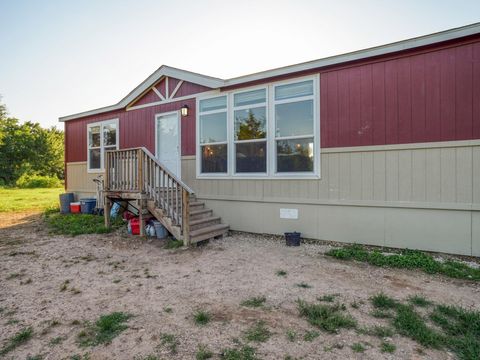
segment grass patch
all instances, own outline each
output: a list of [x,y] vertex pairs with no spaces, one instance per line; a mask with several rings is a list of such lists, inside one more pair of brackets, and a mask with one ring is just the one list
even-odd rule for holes
[[363,344],[359,343],[355,343],[351,345],[351,349],[356,353],[363,353],[366,349]]
[[163,334],[162,334],[160,338],[161,342],[160,344],[163,346],[167,347],[172,354],[176,354],[177,352],[177,348],[179,344],[178,340],[176,339],[175,335],[171,334],[165,334],[167,333]]
[[303,337],[304,341],[310,342],[314,340],[316,338],[320,336],[320,333],[316,331],[307,331]]
[[396,346],[393,344],[389,342],[385,341],[383,341],[380,346],[380,349],[382,353],[394,353],[396,350]]
[[245,338],[249,341],[258,342],[264,342],[270,338],[271,334],[270,330],[266,327],[264,322],[262,321],[258,321],[258,322],[248,329],[245,334]]
[[164,247],[164,248],[169,249],[175,249],[183,247],[183,241],[178,240],[170,238],[169,238]]
[[21,345],[27,342],[32,338],[33,334],[33,329],[32,327],[28,327],[23,329],[18,332],[12,337],[11,337],[0,351],[0,356],[3,356],[16,348]]
[[59,344],[65,340],[65,337],[59,336],[60,337],[56,337],[50,340],[49,344],[50,346],[54,346]]
[[376,309],[370,312],[370,314],[371,316],[376,318],[383,319],[393,318],[394,316],[394,315],[391,311],[387,311],[378,309]]
[[302,288],[309,289],[307,288],[312,288],[312,286],[307,283],[303,282],[299,283],[297,283],[296,286]]
[[351,315],[343,313],[345,307],[338,304],[310,304],[301,300],[297,300],[298,308],[301,316],[306,318],[310,324],[315,326],[328,332],[334,333],[338,332],[340,328],[355,328],[357,324],[356,320]]
[[201,345],[198,349],[195,356],[196,360],[204,360],[209,359],[213,357],[213,352],[209,350],[205,346]]
[[404,305],[398,305],[397,309],[397,313],[393,321],[394,326],[400,334],[409,337],[424,346],[438,349],[441,348],[445,340],[441,334],[428,327],[423,318],[414,310],[412,306]]
[[427,300],[424,296],[420,295],[413,295],[408,298],[408,302],[413,305],[420,307],[427,307],[433,304],[431,301]]
[[238,348],[226,349],[222,350],[221,357],[221,359],[226,360],[258,360],[258,359],[255,354],[255,349],[249,346],[245,346]]
[[207,312],[202,310],[198,310],[194,315],[194,321],[196,325],[203,326],[209,323],[211,319],[211,315]]
[[45,213],[45,219],[50,232],[54,234],[75,236],[83,234],[101,234],[108,233],[123,224],[123,220],[119,219],[112,221],[112,227],[109,229],[104,226],[104,218],[100,216],[87,214],[61,214],[55,211],[56,212],[49,212]]
[[397,306],[397,302],[392,298],[383,293],[379,293],[370,298],[372,304],[375,308],[380,309],[386,310],[387,309],[393,309]]
[[266,297],[264,296],[261,296],[257,297],[253,297],[248,299],[241,302],[241,305],[247,307],[254,307],[252,308],[262,307],[266,301]]
[[168,313],[172,313],[173,311],[174,310],[170,307],[166,307],[162,310],[164,310],[164,312]]
[[277,270],[276,273],[277,276],[286,277],[288,273],[286,272],[288,271],[282,270]]
[[30,189],[8,188],[0,188],[0,197],[2,200],[0,203],[0,212],[15,212],[31,210],[45,210],[51,208],[57,208],[59,203],[59,194],[64,192],[64,188],[42,188]]
[[334,302],[335,298],[338,295],[334,294],[329,294],[318,297],[317,296],[317,300],[323,302]]
[[449,277],[479,281],[480,279],[480,269],[473,268],[461,262],[450,260],[442,262],[435,259],[429,254],[416,250],[412,250],[406,249],[392,255],[386,255],[378,250],[369,250],[360,245],[352,245],[330,250],[324,254],[343,260],[354,260],[362,262],[366,262],[372,265],[384,267],[414,269],[419,269],[429,274],[437,273],[445,275]]
[[460,359],[480,359],[480,312],[476,311],[470,311],[458,306],[437,305],[429,318],[447,334],[447,346],[455,352]]
[[108,344],[117,336],[129,327],[125,324],[132,316],[132,315],[120,312],[115,312],[108,315],[103,315],[93,324],[87,323],[85,329],[78,334],[78,339],[80,346],[84,347],[89,346],[95,346],[101,344]]
[[294,342],[295,341],[297,337],[297,333],[293,330],[289,329],[288,331],[287,329],[286,335],[287,339],[291,342]]
[[376,336],[381,338],[390,337],[394,335],[394,331],[392,328],[383,326],[376,325],[369,328],[359,329],[359,333],[368,334],[366,335]]

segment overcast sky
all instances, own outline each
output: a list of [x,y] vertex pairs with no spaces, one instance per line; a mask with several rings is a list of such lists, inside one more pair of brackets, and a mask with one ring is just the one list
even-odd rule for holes
[[228,78],[347,52],[427,34],[480,21],[480,1],[445,1],[441,0],[383,1],[260,0],[220,1],[137,0],[47,1],[0,0],[0,93],[11,115],[24,121],[29,120],[39,122],[45,126],[58,125],[58,117],[116,103],[162,64],[168,65],[221,78]]

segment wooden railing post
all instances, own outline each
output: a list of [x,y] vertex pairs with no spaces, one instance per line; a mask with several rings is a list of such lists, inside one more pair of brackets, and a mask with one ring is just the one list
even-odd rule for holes
[[182,188],[182,226],[184,242],[184,246],[189,246],[190,244],[190,226],[189,221],[190,211],[189,206],[190,196],[189,192],[185,189]]
[[110,188],[110,153],[108,152],[106,152],[105,167],[105,179],[104,188],[105,190],[109,190]]
[[143,193],[144,188],[143,173],[143,151],[142,149],[138,149],[137,162],[138,182],[138,191],[141,193]]
[[[110,212],[111,202],[109,198],[107,196],[105,191],[100,195],[104,197],[104,224],[106,228],[110,228],[111,224],[110,217]],[[110,153],[106,151],[105,168],[105,175],[104,190],[109,190],[110,186]]]

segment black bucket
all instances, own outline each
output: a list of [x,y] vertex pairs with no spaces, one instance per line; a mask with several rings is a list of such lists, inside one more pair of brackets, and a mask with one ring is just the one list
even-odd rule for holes
[[287,232],[285,233],[286,245],[289,246],[300,246],[300,239],[301,233],[297,232]]

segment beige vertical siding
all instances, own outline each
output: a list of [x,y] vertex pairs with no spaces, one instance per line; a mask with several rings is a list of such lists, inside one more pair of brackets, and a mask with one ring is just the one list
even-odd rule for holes
[[[190,156],[182,158],[182,179],[194,189],[198,197],[203,200],[235,230],[263,233],[281,234],[286,231],[297,230],[309,238],[396,247],[404,247],[469,255],[480,256],[480,141],[364,147],[360,148],[324,149],[321,155],[321,178],[309,180],[251,179],[197,179],[195,157]],[[68,190],[77,192],[82,196],[95,191],[93,180],[98,174],[87,174],[86,163],[67,163]],[[300,212],[297,220],[279,219],[279,208],[295,208]]]

